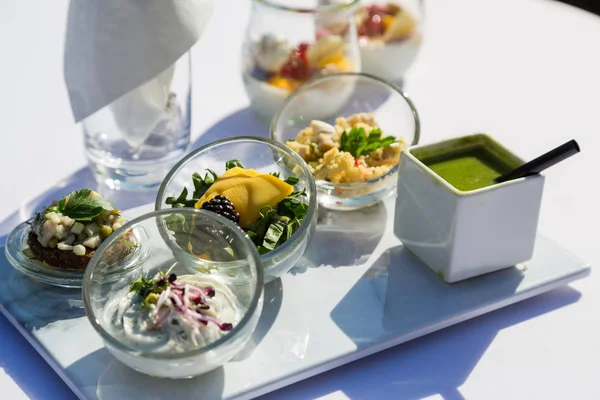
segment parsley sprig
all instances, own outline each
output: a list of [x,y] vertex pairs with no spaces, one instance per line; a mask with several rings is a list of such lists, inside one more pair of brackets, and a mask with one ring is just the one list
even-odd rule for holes
[[354,157],[359,157],[362,155],[366,155],[380,148],[387,147],[398,140],[392,136],[382,137],[382,131],[378,128],[371,130],[368,137],[364,128],[354,126],[349,132],[345,131],[342,133],[339,150],[349,152]]

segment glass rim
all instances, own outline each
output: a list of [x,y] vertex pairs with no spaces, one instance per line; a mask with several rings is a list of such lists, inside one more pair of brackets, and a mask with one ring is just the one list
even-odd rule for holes
[[354,7],[359,5],[360,0],[345,0],[344,3],[336,3],[324,5],[318,5],[314,7],[296,7],[280,4],[275,0],[252,0],[253,4],[258,4],[275,10],[299,14],[314,14],[336,12],[353,9]]
[[[281,245],[267,253],[260,255],[260,259],[265,263],[268,263],[282,252],[295,244],[298,238],[302,237],[309,228],[310,222],[312,220],[317,208],[317,186],[312,174],[306,162],[295,152],[277,140],[255,136],[237,136],[235,137],[225,138],[212,142],[193,150],[180,160],[167,174],[159,187],[155,203],[155,210],[159,210],[163,209],[161,200],[165,194],[167,186],[175,174],[179,172],[189,160],[193,158],[200,153],[207,150],[224,144],[247,141],[260,143],[275,147],[294,159],[308,178],[308,184],[310,188],[310,193],[308,200],[308,211],[297,231],[293,235],[291,240],[287,240]],[[226,269],[231,264],[231,268],[235,268],[234,262],[222,262],[219,266]]]
[[[413,139],[411,143],[406,143],[406,148],[414,146],[418,144],[420,140],[420,118],[415,106],[408,94],[401,89],[397,84],[378,77],[374,75],[361,72],[343,72],[310,79],[295,90],[286,98],[277,111],[270,124],[270,138],[280,143],[276,138],[277,126],[283,112],[289,105],[293,101],[303,92],[309,90],[312,86],[321,82],[342,77],[354,77],[374,81],[387,87],[402,97],[408,106],[413,117],[414,125]],[[376,183],[397,172],[399,167],[399,162],[386,173],[375,178],[360,182],[336,183],[319,179],[315,179],[317,187],[332,189],[336,188],[341,189],[354,189]]]
[[209,352],[238,337],[242,331],[253,317],[263,293],[264,287],[264,273],[258,252],[254,244],[246,235],[242,235],[237,226],[226,218],[214,213],[200,209],[188,208],[172,208],[151,211],[129,221],[118,230],[123,232],[136,226],[141,222],[163,215],[169,215],[175,213],[195,215],[201,215],[217,221],[226,226],[245,243],[249,250],[247,255],[253,259],[256,267],[256,284],[249,307],[240,321],[230,332],[217,340],[205,346],[189,351],[178,353],[155,353],[138,350],[123,343],[108,332],[98,320],[91,307],[89,296],[89,284],[93,277],[94,270],[100,256],[109,246],[122,236],[112,234],[100,245],[90,261],[85,271],[82,288],[82,298],[85,312],[89,321],[105,342],[108,342],[113,347],[128,354],[141,358],[159,360],[170,360],[186,358]]

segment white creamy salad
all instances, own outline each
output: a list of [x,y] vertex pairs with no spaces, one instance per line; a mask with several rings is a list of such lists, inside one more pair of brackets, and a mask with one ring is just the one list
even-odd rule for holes
[[119,292],[108,301],[104,312],[105,325],[113,335],[128,345],[141,351],[157,353],[181,353],[201,348],[217,340],[228,333],[241,320],[241,312],[235,295],[221,279],[215,276],[195,274],[182,276],[160,274],[149,280],[141,279],[133,283],[127,292],[123,291]]

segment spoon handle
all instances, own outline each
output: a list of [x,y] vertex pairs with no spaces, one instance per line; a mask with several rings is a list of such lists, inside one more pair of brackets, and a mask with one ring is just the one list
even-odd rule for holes
[[542,171],[558,163],[571,156],[580,152],[579,146],[575,140],[571,140],[562,145],[522,165],[495,179],[495,182],[498,183],[523,177],[538,174]]

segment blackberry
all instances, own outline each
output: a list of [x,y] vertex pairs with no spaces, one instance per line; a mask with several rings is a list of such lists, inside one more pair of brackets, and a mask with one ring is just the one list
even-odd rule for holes
[[227,197],[221,195],[217,195],[209,201],[202,204],[202,209],[216,213],[238,224],[240,218],[239,213],[235,211],[235,207]]

